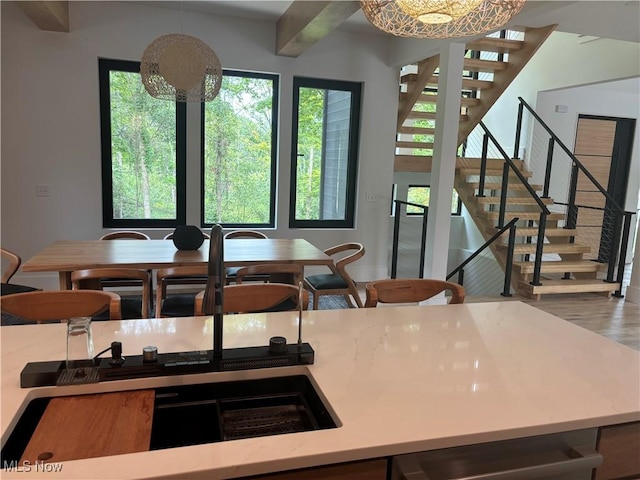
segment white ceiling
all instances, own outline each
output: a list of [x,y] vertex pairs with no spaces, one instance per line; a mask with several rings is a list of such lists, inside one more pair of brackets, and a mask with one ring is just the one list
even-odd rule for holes
[[[640,43],[640,0],[615,1],[609,0],[583,0],[575,1],[553,0],[528,0],[522,12],[509,23],[513,25],[537,27],[558,23],[557,31],[587,35],[587,36],[629,41]],[[212,14],[276,21],[286,10],[291,3],[291,0],[202,0],[179,2],[170,1],[162,2],[149,2],[161,7],[202,12]],[[362,11],[358,11],[339,28],[386,35],[371,25],[363,15]]]

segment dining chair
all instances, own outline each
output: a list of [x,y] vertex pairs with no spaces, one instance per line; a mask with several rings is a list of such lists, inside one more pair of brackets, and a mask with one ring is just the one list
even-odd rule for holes
[[[130,230],[122,230],[108,233],[102,236],[99,240],[150,240],[150,237],[146,234],[142,232]],[[105,278],[101,279],[102,285],[106,287],[133,287],[140,286],[143,284],[140,280],[133,278],[125,277],[121,278]],[[153,287],[151,282],[148,283],[148,296],[151,300],[153,293]],[[150,277],[151,279],[152,271],[148,270],[149,279]]]
[[120,296],[113,292],[89,290],[57,290],[55,291],[41,291],[21,293],[4,297],[0,305],[2,312],[28,321],[37,323],[67,320],[74,317],[92,317],[104,311],[109,311],[109,320],[121,320],[121,305]]
[[[228,285],[224,287],[223,296],[223,313],[227,314],[234,313],[248,313],[290,311],[299,310],[299,296],[302,295],[302,309],[307,310],[309,302],[309,296],[307,291],[296,285],[276,283],[249,283],[245,284]],[[193,314],[197,316],[204,315],[203,308],[204,292],[199,292],[196,296]]]
[[[195,299],[196,293],[206,286],[208,273],[208,265],[197,265],[195,266],[181,266],[164,268],[156,271],[155,318],[168,317],[180,317],[193,316]],[[179,293],[171,293],[171,290],[180,287]],[[193,285],[199,285],[199,287],[193,287]]]
[[13,294],[41,290],[37,288],[29,286],[9,283],[11,279],[20,268],[22,261],[20,256],[13,252],[4,248],[0,248],[2,260],[7,263],[7,267],[3,270],[1,278],[1,295],[3,296]]
[[[143,269],[123,268],[101,268],[99,269],[87,269],[72,271],[71,276],[72,286],[74,290],[81,290],[85,289],[94,290],[103,290],[105,286],[104,281],[115,278],[121,281],[131,280],[135,284],[141,286],[141,295],[127,295],[121,294],[121,313],[122,319],[133,319],[148,318],[151,304],[151,277],[148,271]],[[108,319],[107,311],[94,317],[93,320],[104,320]]]
[[257,277],[264,279],[270,283],[287,283],[297,285],[302,281],[303,269],[301,265],[290,263],[292,264],[260,264],[238,267],[236,274],[236,284],[242,284],[247,277],[250,280]]
[[387,279],[367,283],[365,287],[366,293],[365,308],[376,307],[378,303],[417,303],[431,298],[444,291],[450,293],[450,299],[448,303],[453,304],[460,304],[464,302],[465,296],[465,290],[461,285],[450,282],[432,279]]
[[102,236],[99,240],[110,240],[127,239],[150,240],[149,236],[141,232],[135,231],[123,230],[125,231],[116,231],[108,233]]
[[[253,230],[233,230],[224,235],[224,240],[243,238],[268,239],[267,235],[259,231]],[[238,269],[243,267],[225,267],[226,284],[235,283]],[[245,281],[259,281],[263,282],[268,281],[269,277],[265,274],[254,274],[252,277],[246,276]]]
[[313,309],[318,310],[319,296],[326,295],[342,295],[346,300],[349,308],[353,308],[353,304],[350,297],[354,299],[357,307],[362,308],[363,304],[358,293],[356,285],[346,270],[346,266],[356,261],[364,256],[365,250],[363,244],[353,242],[337,245],[325,250],[324,253],[329,256],[339,259],[329,266],[332,272],[328,274],[318,274],[307,277],[304,280],[305,287],[313,293]]

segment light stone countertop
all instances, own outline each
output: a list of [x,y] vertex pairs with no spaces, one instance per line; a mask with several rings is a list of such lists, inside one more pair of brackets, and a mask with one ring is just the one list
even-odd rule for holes
[[[1,406],[2,444],[6,441],[17,416],[31,398],[155,387],[165,385],[209,382],[305,373],[315,380],[341,427],[333,429],[232,441],[124,455],[64,462],[62,470],[45,478],[65,479],[186,478],[229,478],[441,448],[594,427],[640,420],[640,353],[521,302],[499,302],[493,303],[319,311],[304,312],[303,339],[316,350],[315,365],[306,366],[131,380],[76,387],[19,388],[19,373],[27,362],[65,359],[65,325],[11,326],[0,329],[2,352]],[[94,348],[98,352],[115,340],[123,342],[124,355],[140,354],[143,346],[158,345],[160,353],[212,349],[212,317],[187,318],[93,323]],[[224,348],[265,344],[272,335],[284,335],[293,343],[297,335],[297,314],[293,312],[225,316]],[[43,472],[18,473],[0,470],[1,478],[44,478]]]

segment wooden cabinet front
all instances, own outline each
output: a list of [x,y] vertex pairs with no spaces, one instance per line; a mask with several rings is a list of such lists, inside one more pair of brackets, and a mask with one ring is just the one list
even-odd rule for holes
[[610,480],[640,478],[640,422],[604,427],[600,429],[597,447],[597,450],[603,455],[603,463],[596,471],[595,480]]

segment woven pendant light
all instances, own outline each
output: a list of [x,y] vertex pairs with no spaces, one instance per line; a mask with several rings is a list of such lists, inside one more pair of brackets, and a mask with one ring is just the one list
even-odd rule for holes
[[143,84],[148,93],[156,98],[180,102],[207,102],[212,100],[219,94],[222,78],[222,68],[220,60],[214,50],[196,37],[182,34],[168,34],[157,38],[148,45],[143,54],[140,69]]
[[523,8],[526,0],[365,0],[360,0],[361,7],[367,19],[376,27],[386,32],[397,36],[419,38],[440,38],[463,37],[485,33],[495,30],[503,26]]

